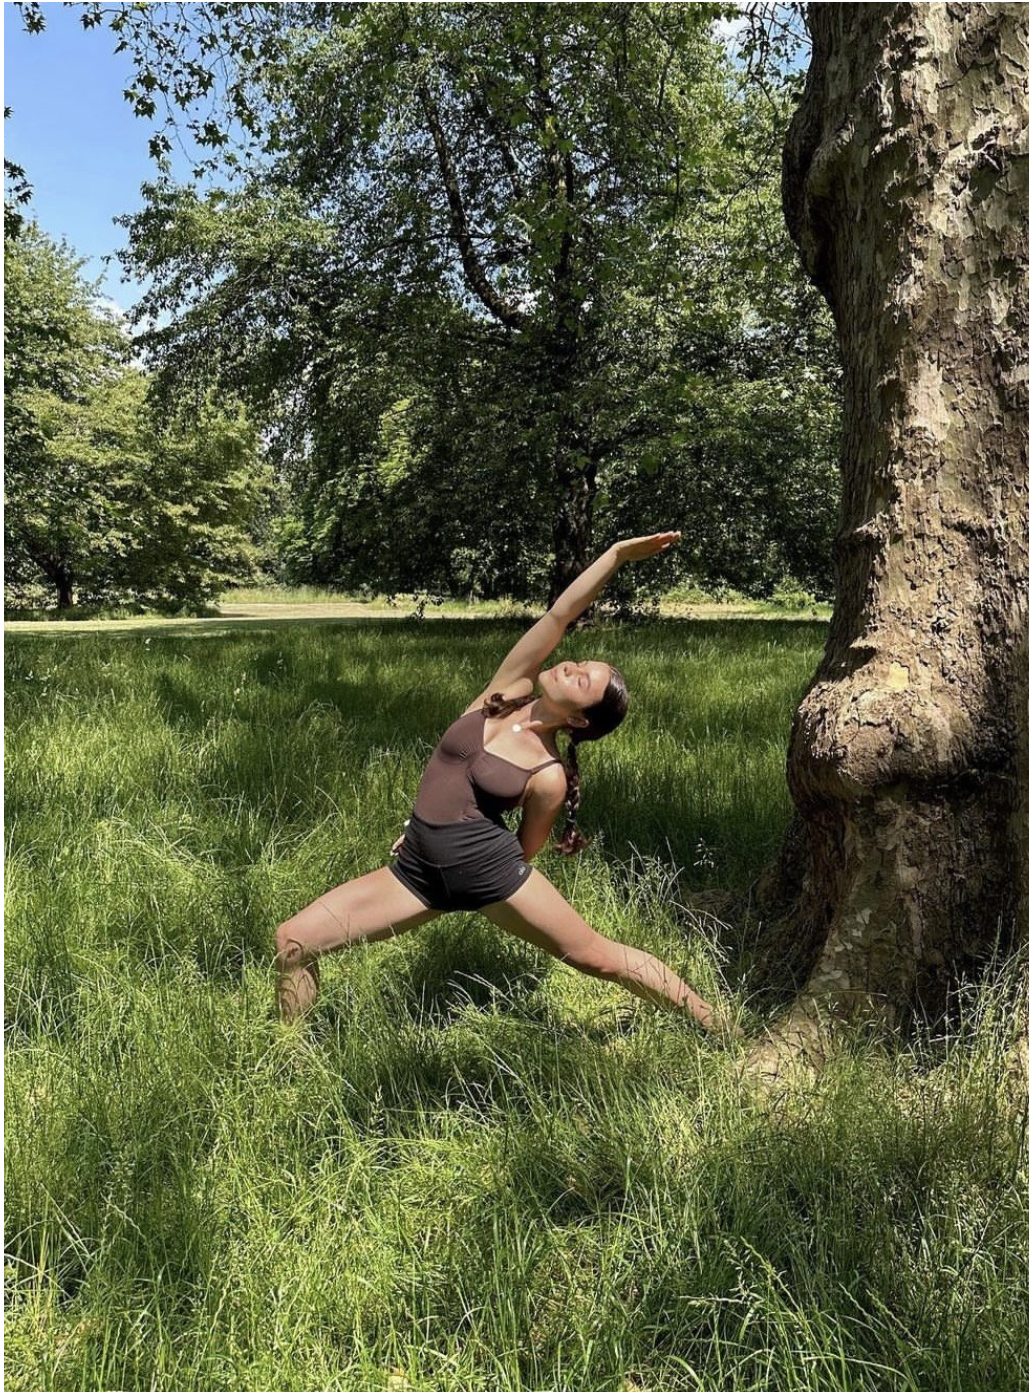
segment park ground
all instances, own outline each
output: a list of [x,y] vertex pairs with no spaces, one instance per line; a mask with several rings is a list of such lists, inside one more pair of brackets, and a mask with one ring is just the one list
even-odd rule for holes
[[[410,1392],[1021,1392],[1029,1380],[1029,1215],[1025,1104],[1010,1093],[1004,1061],[1018,980],[1000,968],[951,1020],[892,1046],[863,1035],[844,1040],[820,1076],[763,1099],[742,1080],[737,1049],[717,1050],[691,1024],[573,971],[473,914],[449,914],[417,932],[328,960],[321,1003],[309,1022],[284,1028],[271,1012],[273,928],[331,885],[385,863],[436,737],[483,683],[524,625],[508,612],[476,617],[273,616],[237,596],[238,613],[207,620],[119,620],[76,643],[72,624],[7,628],[6,1092],[7,1374],[14,1388]],[[792,713],[825,645],[824,617],[671,617],[569,635],[561,655],[609,657],[626,673],[633,707],[620,732],[584,752],[581,824],[592,844],[572,861],[544,851],[537,864],[599,929],[660,955],[747,1029],[758,1028],[772,1002],[759,995],[760,938],[747,893],[790,818],[783,762]]]
[[[532,618],[532,609],[518,602],[447,599],[441,602],[414,594],[365,598],[335,595],[317,587],[261,587],[229,590],[212,602],[202,619],[192,615],[173,616],[86,610],[86,617],[57,617],[56,612],[14,611],[4,624],[5,633],[95,632],[172,627],[184,631],[201,631],[217,626],[261,626],[296,621],[307,623],[359,618],[372,619],[420,617],[435,618]],[[789,604],[752,600],[740,595],[724,600],[713,600],[700,592],[696,599],[673,595],[661,599],[658,610],[661,617],[702,619],[764,616],[788,619],[828,617],[832,607],[800,592]]]

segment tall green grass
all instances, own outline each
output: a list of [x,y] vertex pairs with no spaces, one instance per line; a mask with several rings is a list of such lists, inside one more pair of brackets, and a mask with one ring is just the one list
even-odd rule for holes
[[[301,1027],[283,1028],[270,1015],[273,927],[333,884],[385,863],[436,737],[487,680],[517,631],[501,623],[442,619],[194,637],[131,634],[8,639],[6,1006],[7,1374],[16,1389],[440,1390],[810,1392],[1016,1392],[1029,1378],[1029,1216],[1026,1199],[1026,1119],[1005,1094],[1003,1058],[1017,980],[1000,972],[958,1034],[889,1053],[855,1037],[814,1084],[763,1108],[739,1082],[733,1063],[684,1022],[571,970],[473,915],[453,914],[393,942],[357,949],[326,964],[319,1010]],[[561,654],[610,658],[627,674],[632,712],[616,736],[583,750],[583,825],[593,845],[572,862],[545,853],[538,864],[601,930],[657,953],[725,1007],[746,1011],[747,982],[737,974],[741,928],[687,908],[690,890],[747,886],[789,817],[782,762],[791,713],[823,646],[820,623],[667,622],[569,637]]]

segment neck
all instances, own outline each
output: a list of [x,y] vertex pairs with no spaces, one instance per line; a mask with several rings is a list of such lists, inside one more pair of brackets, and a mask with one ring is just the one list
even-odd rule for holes
[[545,696],[540,696],[529,706],[529,718],[534,721],[542,723],[536,727],[537,734],[550,733],[567,728],[567,716],[552,706]]

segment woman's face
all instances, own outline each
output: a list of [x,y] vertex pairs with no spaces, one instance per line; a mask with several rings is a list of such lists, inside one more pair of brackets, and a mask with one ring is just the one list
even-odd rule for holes
[[580,711],[599,702],[603,696],[611,677],[611,669],[608,664],[600,661],[583,660],[578,662],[572,661],[562,661],[540,672],[540,685],[543,693],[555,704],[574,711]]

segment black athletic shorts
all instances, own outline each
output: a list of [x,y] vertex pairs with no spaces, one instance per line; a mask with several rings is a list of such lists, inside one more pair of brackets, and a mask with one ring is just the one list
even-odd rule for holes
[[475,818],[441,825],[427,822],[412,813],[397,859],[389,867],[396,877],[428,907],[440,910],[471,910],[508,898],[524,883],[532,868],[525,860],[520,842],[510,830],[491,819]]

